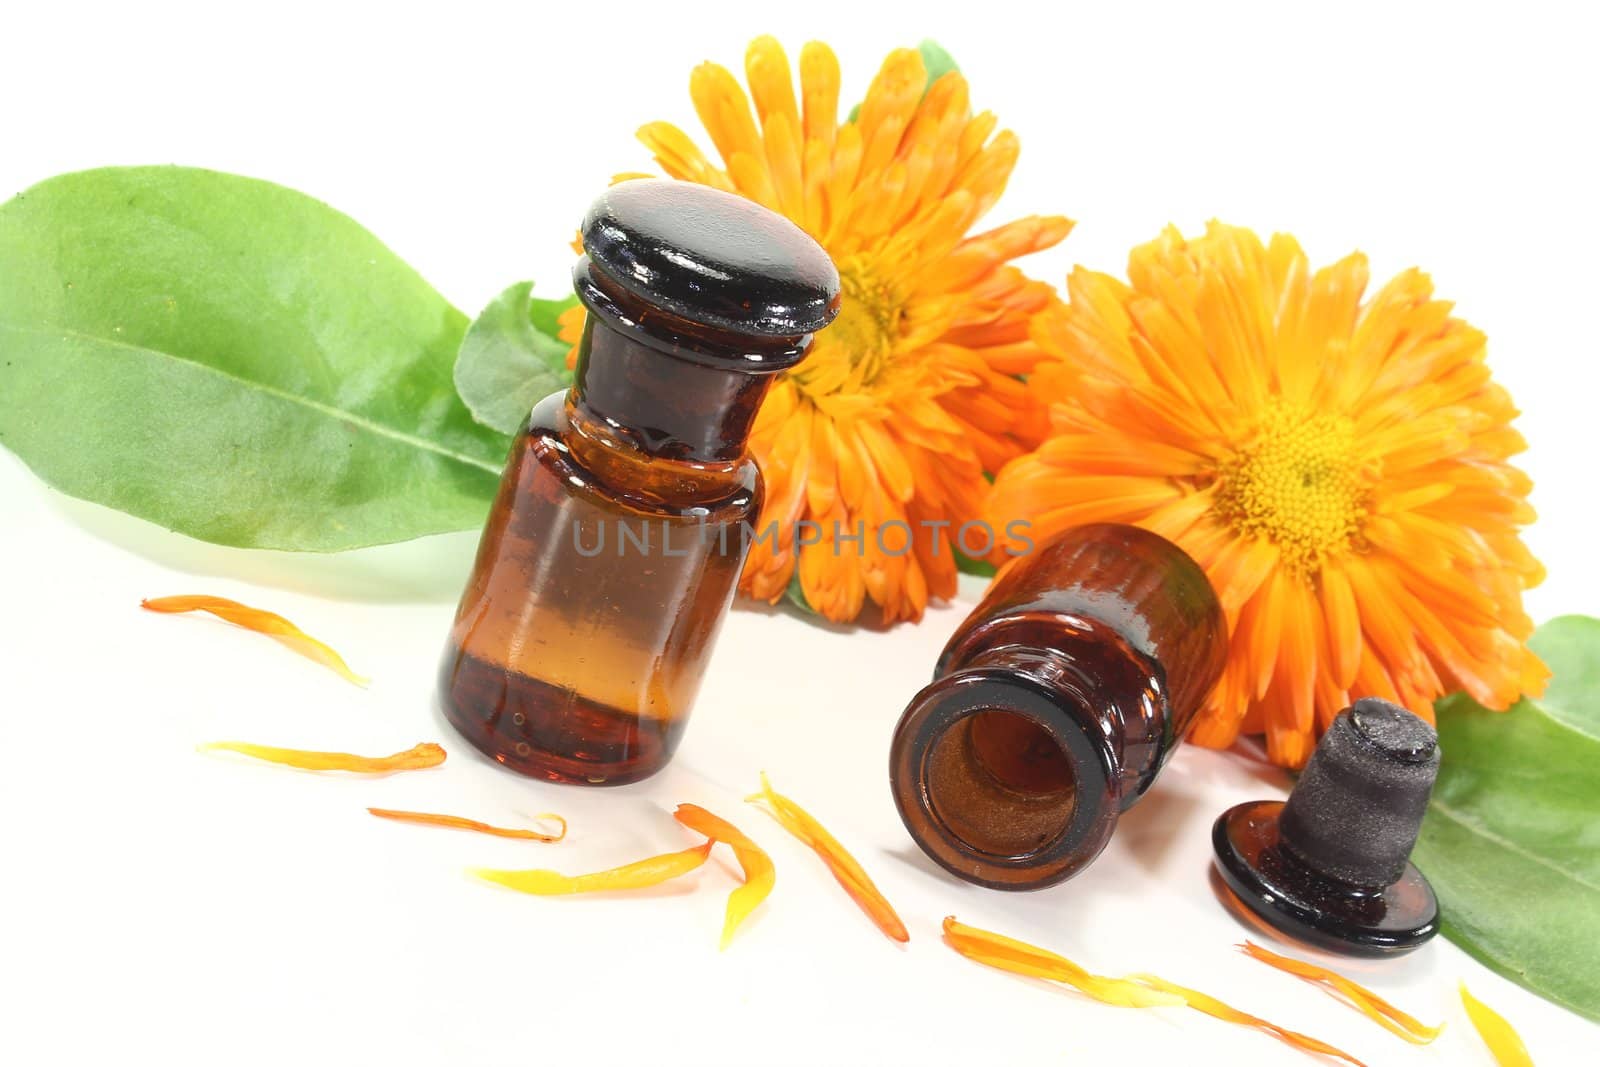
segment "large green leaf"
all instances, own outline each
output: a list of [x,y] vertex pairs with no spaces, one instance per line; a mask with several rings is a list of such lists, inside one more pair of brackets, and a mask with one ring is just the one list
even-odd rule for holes
[[531,296],[532,282],[520,282],[506,289],[474,320],[463,339],[455,365],[454,378],[457,391],[477,421],[509,435],[519,430],[536,401],[571,384],[572,375],[565,365],[569,346],[557,340],[558,316],[577,302],[575,296],[560,300],[543,300]]
[[1488,711],[1461,695],[1444,699],[1437,708],[1443,763],[1414,858],[1440,895],[1444,934],[1485,963],[1543,996],[1591,1018],[1600,1018],[1600,691],[1600,620],[1570,615],[1549,622],[1536,633],[1532,645],[1554,672],[1547,694],[1539,701],[1525,699],[1505,714]]
[[56,177],[0,205],[0,441],[56,489],[134,514],[198,538],[229,545],[323,551],[392,541],[478,525],[493,494],[507,439],[475,423],[454,392],[450,373],[467,320],[420,277],[360,225],[316,200],[265,182],[185,167],[99,169]]
[[[1558,722],[1600,743],[1600,619],[1573,615],[1554,619],[1536,633],[1530,644],[1552,669],[1555,676],[1538,703],[1545,713]],[[1595,776],[1600,779],[1600,766],[1595,766]]]

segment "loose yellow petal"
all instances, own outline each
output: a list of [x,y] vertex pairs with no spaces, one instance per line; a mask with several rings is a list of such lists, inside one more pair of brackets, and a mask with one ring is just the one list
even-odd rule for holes
[[1442,1025],[1430,1027],[1397,1008],[1370,990],[1330,970],[1313,964],[1274,953],[1247,940],[1241,947],[1251,957],[1278,969],[1324,986],[1386,1029],[1409,1042],[1420,1045],[1431,1043],[1443,1029]]
[[549,843],[559,842],[565,837],[568,829],[566,820],[562,816],[550,813],[538,814],[537,819],[555,822],[560,826],[558,832],[550,834],[532,830],[498,827],[472,819],[451,815],[369,807],[368,812],[377,817],[395,821],[465,830],[506,838],[539,841]]
[[740,830],[725,820],[696,805],[680,804],[674,814],[676,819],[685,826],[733,849],[743,871],[745,882],[729,896],[720,947],[726,949],[739,925],[769,896],[775,882],[775,868],[768,854]]
[[532,895],[549,896],[605,891],[625,891],[651,887],[691,872],[703,865],[715,841],[708,841],[701,845],[681,851],[651,857],[612,869],[573,876],[550,870],[510,870],[474,868],[469,873],[484,880]]
[[1358,1067],[1364,1067],[1358,1060],[1326,1043],[1243,1012],[1205,994],[1147,974],[1138,974],[1119,979],[1094,975],[1072,961],[1034,945],[960,923],[952,916],[945,918],[943,925],[946,943],[964,956],[1000,970],[1065,983],[1097,1000],[1117,1006],[1136,1007],[1188,1006],[1198,1011],[1229,1022],[1262,1030],[1301,1050],[1342,1059]]
[[446,758],[446,751],[436,743],[421,743],[406,751],[382,757],[369,757],[345,753],[284,748],[234,741],[221,741],[198,746],[201,751],[230,751],[261,760],[312,771],[338,771],[354,773],[379,774],[430,768],[442,764]]
[[951,915],[943,920],[944,939],[948,945],[964,956],[994,968],[1068,984],[1096,1000],[1117,1006],[1141,1008],[1184,1005],[1186,999],[1169,991],[1153,989],[1135,982],[1095,975],[1068,959],[1028,943],[961,923]]
[[203,611],[240,627],[271,636],[300,654],[329,667],[354,684],[365,686],[370,680],[353,672],[338,653],[322,642],[307,635],[291,622],[279,615],[220,597],[201,595],[180,595],[142,600],[141,607],[152,612],[165,613],[180,613]]
[[904,943],[910,938],[901,919],[858,862],[827,830],[793,800],[774,791],[764,771],[761,776],[762,791],[747,798],[750,802],[761,801],[779,824],[813,850],[824,862],[839,883],[857,904],[890,939]]
[[1462,982],[1459,987],[1460,995],[1468,1017],[1500,1067],[1532,1067],[1533,1061],[1517,1031],[1500,1015],[1470,993]]
[[1210,996],[1147,974],[1139,974],[1131,977],[1156,989],[1166,991],[1182,997],[1190,1008],[1223,1021],[1256,1029],[1271,1035],[1300,1050],[1343,1060],[1357,1067],[1366,1067],[1361,1061],[1337,1048],[1307,1035],[1285,1028],[1244,1012]]

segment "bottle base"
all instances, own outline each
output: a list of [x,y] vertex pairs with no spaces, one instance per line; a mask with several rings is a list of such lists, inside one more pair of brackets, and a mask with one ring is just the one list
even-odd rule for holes
[[558,783],[593,786],[616,786],[640,781],[662,770],[677,747],[684,723],[641,716],[585,699],[571,691],[451,649],[440,673],[440,700],[445,717],[462,736],[489,757],[519,774]]

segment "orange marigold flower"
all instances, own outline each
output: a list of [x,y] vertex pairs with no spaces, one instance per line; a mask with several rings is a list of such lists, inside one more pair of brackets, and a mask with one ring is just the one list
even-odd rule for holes
[[[740,584],[745,594],[772,602],[782,597],[796,573],[808,604],[832,621],[854,620],[870,599],[885,622],[919,618],[930,597],[950,598],[957,586],[950,527],[977,518],[987,486],[984,476],[1037,441],[1045,423],[1019,378],[1040,355],[1028,336],[1030,317],[1056,300],[1050,285],[1028,278],[1008,261],[1059,243],[1073,224],[1061,216],[1030,216],[969,237],[968,232],[999,198],[1018,156],[1018,140],[988,113],[972,114],[965,79],[953,70],[929,86],[922,56],[910,48],[889,54],[852,121],[839,122],[840,66],[829,47],[812,41],[799,54],[798,94],[788,57],[773,37],[753,41],[744,60],[750,95],[727,69],[707,62],[691,74],[690,96],[724,166],[713,165],[683,130],[663,122],[649,123],[638,134],[668,176],[740,193],[788,217],[817,239],[835,260],[842,282],[841,312],[805,361],[775,382],[755,424],[749,444],[765,480],[760,530],[775,522],[780,536],[755,541]],[[798,545],[795,534],[801,522],[816,523],[817,544]],[[564,336],[571,336],[576,317],[563,319]]]
[[1363,301],[1369,270],[1360,253],[1313,272],[1295,239],[1280,234],[1265,244],[1248,230],[1213,223],[1202,238],[1186,239],[1173,229],[1131,253],[1127,282],[1079,268],[1069,278],[1069,302],[1037,318],[1033,337],[1047,353],[1029,383],[1050,411],[1050,439],[1000,472],[987,507],[991,522],[1029,518],[1035,541],[1078,522],[1121,521],[1145,526],[1179,543],[1207,570],[1222,600],[1232,633],[1229,666],[1193,732],[1200,744],[1223,748],[1242,731],[1265,734],[1272,761],[1303,766],[1319,733],[1353,697],[1380,695],[1431,721],[1434,698],[1458,689],[1497,709],[1542,690],[1548,671],[1524,644],[1533,628],[1520,599],[1544,574],[1518,535],[1533,518],[1527,477],[1507,460],[1524,448],[1511,399],[1489,376],[1484,336],[1435,298],[1428,276],[1408,269]]

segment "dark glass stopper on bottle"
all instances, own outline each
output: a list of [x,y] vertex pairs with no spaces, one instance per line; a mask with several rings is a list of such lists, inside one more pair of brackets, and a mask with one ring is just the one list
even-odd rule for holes
[[[799,338],[828,326],[839,309],[839,278],[832,263],[809,236],[750,200],[688,182],[634,180],[614,185],[594,202],[582,222],[581,235],[588,266],[631,295],[688,322],[736,333]],[[580,288],[594,284],[589,271],[579,271]]]
[[1314,946],[1351,955],[1386,956],[1409,952],[1433,936],[1438,930],[1438,901],[1423,875],[1409,862],[1441,758],[1434,728],[1410,712],[1382,699],[1359,700],[1338,715],[1322,738],[1286,802],[1249,802],[1226,811],[1214,825],[1213,840],[1218,870],[1238,901],[1274,928]]
[[675,751],[744,561],[760,507],[760,475],[746,451],[748,433],[775,374],[797,363],[838,309],[838,275],[823,249],[790,221],[737,195],[664,179],[622,182],[601,195],[582,222],[583,256],[574,269],[574,286],[589,315],[578,349],[573,388],[541,400],[515,440],[453,625],[440,674],[441,704],[452,726],[490,757],[521,773],[574,784],[624,784],[658,772]]

